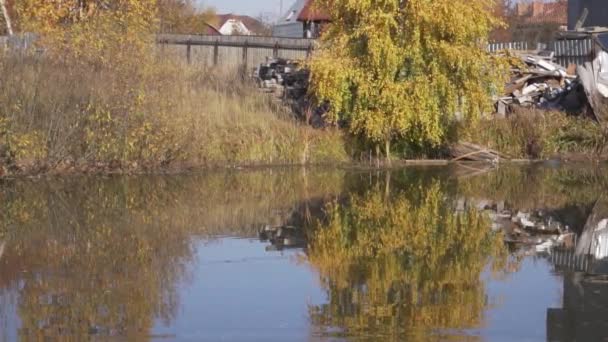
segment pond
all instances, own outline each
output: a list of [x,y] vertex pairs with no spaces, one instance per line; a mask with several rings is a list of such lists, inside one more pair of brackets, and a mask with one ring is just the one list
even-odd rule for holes
[[312,168],[239,170],[181,175],[44,178],[31,180],[3,180],[0,190],[0,341],[37,340],[301,341],[467,340],[496,341],[587,341],[608,339],[608,271],[603,262],[608,255],[608,203],[603,195],[608,184],[608,170],[592,166],[525,165],[515,166],[462,165],[446,167],[414,167],[388,171]]

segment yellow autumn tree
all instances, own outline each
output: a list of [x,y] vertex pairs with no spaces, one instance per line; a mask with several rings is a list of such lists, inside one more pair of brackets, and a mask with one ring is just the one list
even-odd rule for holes
[[450,125],[457,119],[473,120],[491,109],[490,94],[502,74],[498,62],[486,52],[485,45],[490,31],[501,23],[492,15],[494,0],[317,0],[317,6],[327,10],[333,20],[322,37],[321,48],[311,63],[313,93],[319,101],[327,101],[332,105],[327,117],[334,122],[341,121],[346,122],[352,133],[377,146],[384,142],[386,156],[390,158],[390,143],[396,141],[401,141],[414,148],[424,146],[436,147],[445,140]]
[[[45,48],[51,53],[59,54],[62,58],[75,57],[73,61],[81,61],[97,65],[110,66],[134,67],[142,62],[139,58],[146,56],[152,41],[151,33],[155,31],[157,20],[157,0],[150,0],[22,0],[17,3],[16,7],[21,25],[24,30],[38,33]],[[138,58],[133,58],[136,52]]]

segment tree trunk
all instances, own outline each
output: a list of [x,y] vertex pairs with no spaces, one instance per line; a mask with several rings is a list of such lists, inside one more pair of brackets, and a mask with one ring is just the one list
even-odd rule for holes
[[[0,244],[0,258],[1,260],[4,253],[6,244],[3,240]],[[0,0],[1,1],[2,1],[4,0]]]
[[390,139],[387,139],[385,142],[385,147],[386,159],[389,166],[391,164],[390,147]]
[[5,0],[0,0],[0,8],[2,11],[3,16],[6,24],[7,32],[9,36],[13,35],[13,31],[11,21],[6,4]]

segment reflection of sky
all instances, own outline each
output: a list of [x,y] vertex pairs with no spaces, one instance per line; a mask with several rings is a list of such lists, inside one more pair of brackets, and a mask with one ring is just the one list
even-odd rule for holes
[[[295,259],[296,252],[265,252],[265,244],[256,241],[237,239],[223,239],[217,242],[198,245],[195,263],[190,266],[192,276],[187,283],[177,286],[180,301],[175,320],[167,327],[159,320],[153,334],[157,337],[166,336],[172,341],[307,341],[313,339],[307,310],[308,304],[320,305],[328,302],[325,292],[319,287],[318,277],[306,263],[298,263]],[[487,271],[482,276],[486,282],[488,299],[493,308],[485,312],[485,326],[466,332],[488,341],[546,341],[546,328],[547,308],[562,308],[562,278],[552,274],[548,262],[543,259],[526,258],[522,261],[520,270],[501,280],[493,279]],[[10,291],[0,295],[0,342],[17,340],[17,331],[20,324],[14,305],[17,299]]]
[[503,281],[491,280],[490,276],[486,275],[485,279],[490,279],[487,283],[487,292],[490,303],[495,304],[495,308],[488,311],[485,319],[486,325],[479,333],[486,341],[546,341],[546,321],[548,308],[562,308],[562,294],[563,282],[562,278],[552,274],[550,265],[546,259],[539,259],[527,258],[522,261],[521,268],[517,273],[510,274]]
[[[319,287],[317,276],[307,265],[296,263],[293,252],[266,252],[263,244],[256,241],[232,239],[224,239],[219,242],[199,245],[191,283],[180,285],[180,308],[176,318],[170,327],[163,327],[160,322],[154,333],[172,335],[179,341],[211,340],[216,341],[301,341],[310,340],[311,327],[308,317],[307,304],[322,304],[327,302],[326,294]],[[482,276],[486,280],[488,299],[494,307],[485,313],[485,326],[466,332],[490,341],[533,341],[546,340],[546,322],[547,308],[561,308],[562,278],[551,274],[549,264],[543,259],[525,258],[519,271],[501,280],[494,279],[487,273]]]
[[305,264],[298,265],[294,252],[265,252],[265,245],[255,241],[232,239],[225,239],[217,243],[199,245],[191,283],[180,285],[180,307],[175,320],[168,329],[160,324],[155,333],[161,335],[175,335],[177,341],[305,341],[310,340],[310,325],[307,308],[307,304],[321,304],[326,302],[326,296],[318,286],[317,277]]

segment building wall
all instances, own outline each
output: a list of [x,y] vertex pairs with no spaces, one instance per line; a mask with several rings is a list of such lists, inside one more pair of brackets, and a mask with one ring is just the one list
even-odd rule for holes
[[251,33],[245,25],[240,21],[239,20],[229,19],[220,27],[219,32],[223,35],[251,35]]
[[608,26],[608,0],[568,0],[568,28],[572,30],[575,26],[585,7],[589,10],[589,14],[583,26]]
[[293,22],[295,23],[277,25],[273,26],[272,33],[273,37],[296,38],[304,38],[304,24],[300,22]]

